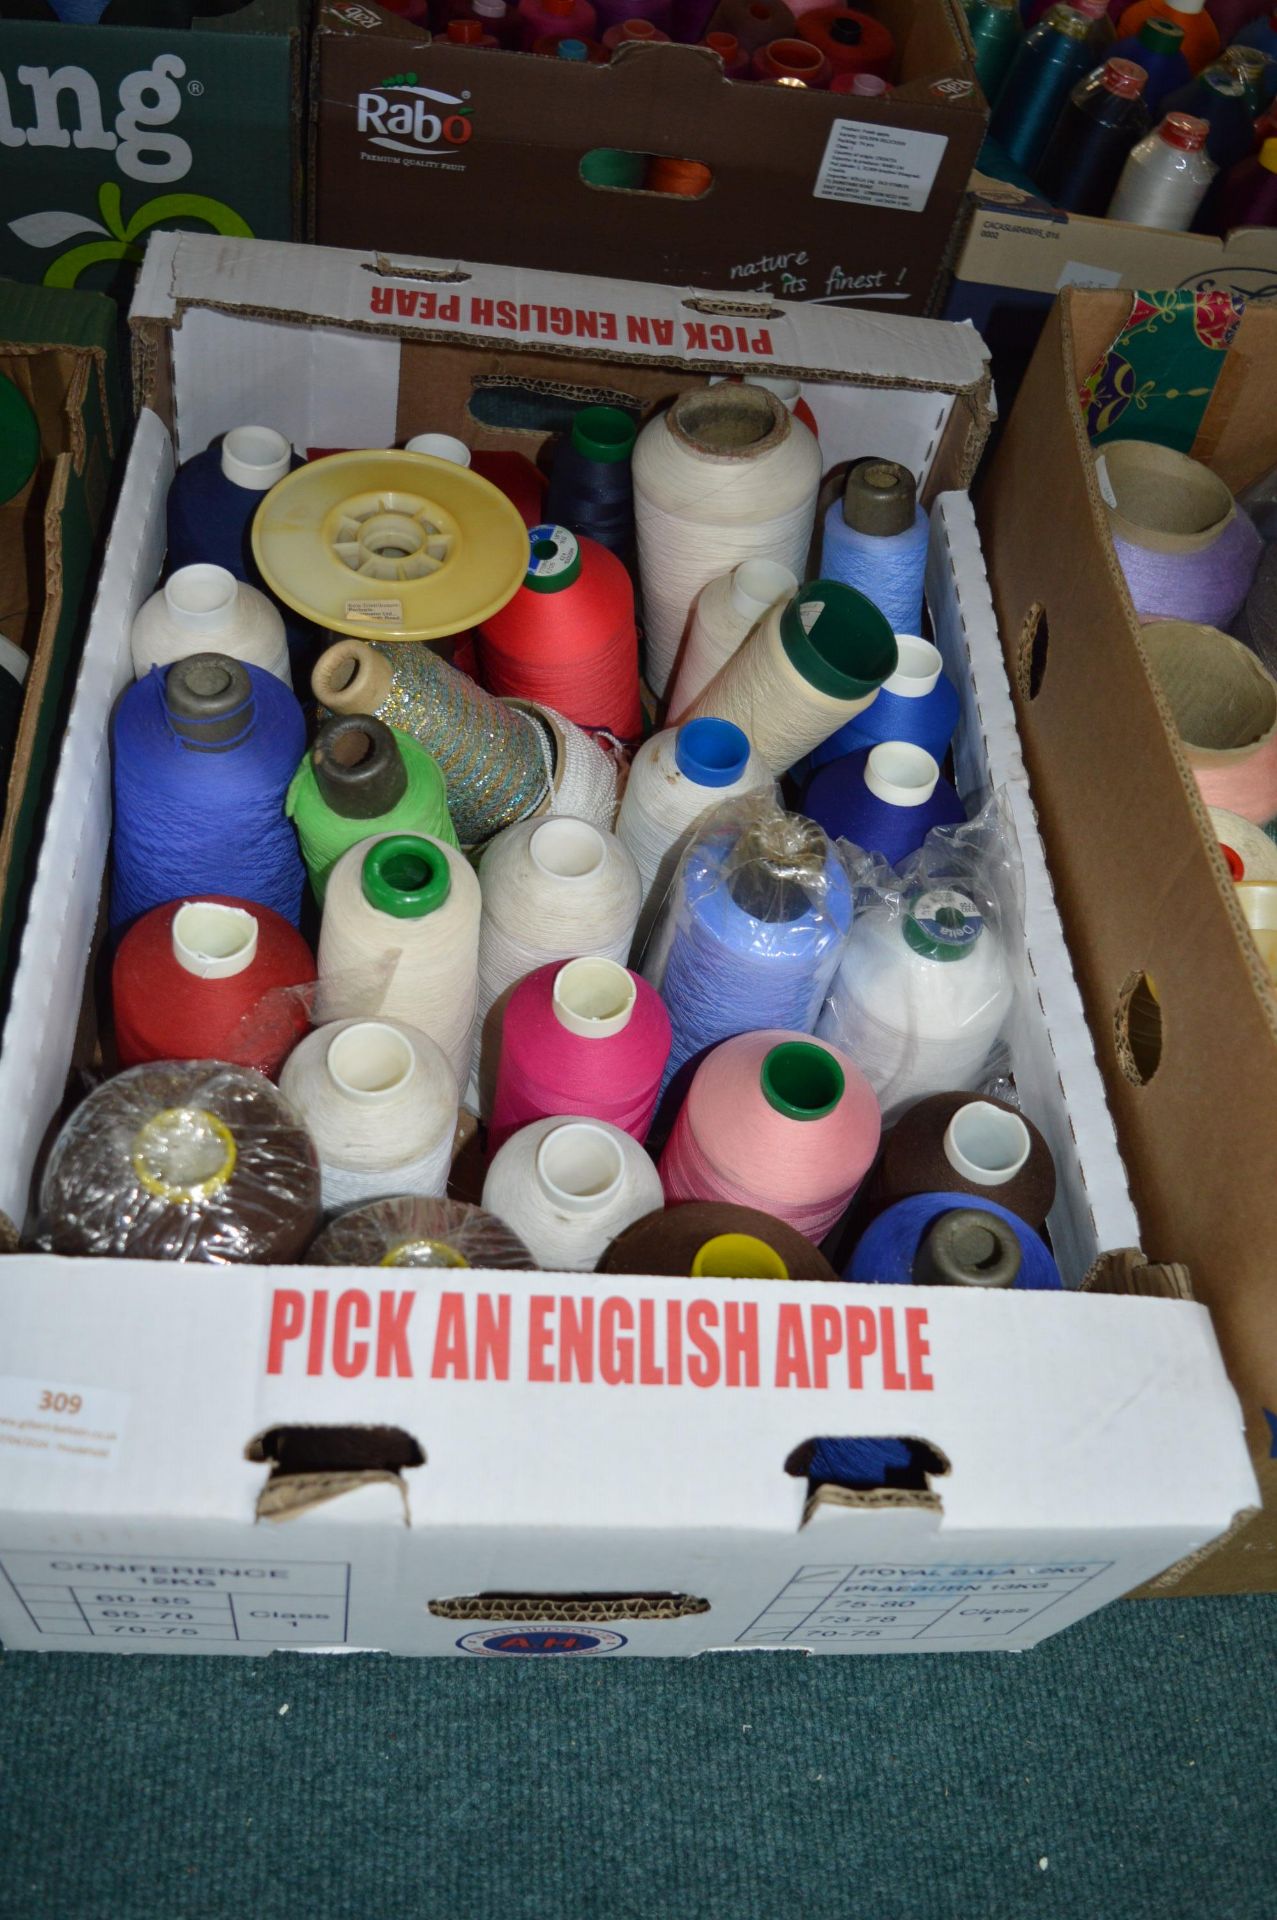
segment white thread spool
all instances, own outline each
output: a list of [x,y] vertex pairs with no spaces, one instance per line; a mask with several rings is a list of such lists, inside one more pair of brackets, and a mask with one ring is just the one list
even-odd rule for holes
[[616,811],[617,765],[597,740],[555,710],[513,699],[505,703],[537,717],[546,747],[546,768],[550,783],[538,815],[582,819],[610,831]]
[[603,1121],[553,1117],[531,1123],[510,1137],[493,1158],[483,1189],[482,1205],[505,1222],[525,1242],[538,1266],[545,1271],[593,1271],[612,1240],[641,1217],[664,1206],[661,1182],[654,1163],[635,1139]]
[[634,856],[642,884],[643,902],[633,946],[634,957],[639,958],[678,869],[679,862],[699,823],[715,808],[748,792],[771,788],[772,776],[738,726],[715,718],[703,717],[651,736],[635,754],[616,826],[616,835]]
[[480,882],[462,854],[431,836],[382,834],[360,841],[341,856],[329,873],[317,960],[319,1016],[325,1021],[377,1015],[406,1021],[426,1034],[445,1053],[460,1086],[468,1077],[476,1008],[481,906]]
[[788,567],[766,559],[746,561],[732,571],[708,582],[697,596],[687,640],[680,655],[668,702],[670,723],[675,723],[733,655],[770,608],[791,598],[798,588],[798,580]]
[[880,684],[896,669],[899,652],[887,621],[868,599],[834,581],[817,581],[802,589],[787,603],[770,608],[744,644],[693,702],[683,720],[702,715],[731,720],[746,733],[763,763],[778,777],[875,699]]
[[456,436],[435,432],[428,432],[411,437],[405,444],[406,451],[443,459],[468,469],[472,463],[471,449]]
[[[490,1110],[492,1085],[500,1049],[500,1018],[495,1005],[506,991],[533,970],[552,961],[596,954],[624,963],[630,950],[641,902],[641,880],[631,852],[614,836],[585,821],[568,816],[517,823],[499,834],[486,848],[478,871],[483,903],[478,954],[479,1010],[471,1068],[485,1115]],[[467,1100],[475,1098],[473,1082]]]
[[882,900],[859,913],[817,1025],[817,1035],[846,1049],[878,1094],[886,1123],[930,1093],[978,1088],[1012,1006],[1013,986],[1001,938],[968,895],[953,887],[934,887],[915,897],[904,911]]
[[447,1186],[458,1114],[457,1079],[440,1049],[420,1031],[400,1021],[352,1021],[324,1025],[308,1035],[289,1056],[280,1075],[280,1090],[308,1126],[320,1158],[323,1206],[329,1212],[371,1198],[403,1193],[442,1198]]
[[1204,149],[1210,129],[1207,120],[1184,113],[1172,113],[1131,149],[1108,209],[1108,218],[1164,230],[1187,231],[1218,169]]
[[1277,846],[1262,827],[1225,808],[1209,807],[1207,810],[1218,841],[1223,849],[1235,881],[1277,882]]
[[710,581],[750,559],[771,559],[801,578],[806,570],[821,474],[821,456],[815,436],[774,394],[759,386],[726,384],[688,391],[644,427],[635,444],[632,464],[638,556],[645,608],[647,678],[658,696],[665,693],[698,593]]
[[139,609],[130,632],[134,675],[140,679],[154,666],[162,667],[200,652],[214,651],[262,668],[292,687],[286,632],[282,616],[267,596],[219,566],[199,563],[180,568]]

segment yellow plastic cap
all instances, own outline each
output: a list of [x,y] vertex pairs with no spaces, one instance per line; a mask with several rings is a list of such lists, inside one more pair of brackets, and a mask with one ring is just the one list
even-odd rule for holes
[[1258,156],[1261,165],[1271,172],[1277,173],[1277,137],[1270,137],[1263,142]]

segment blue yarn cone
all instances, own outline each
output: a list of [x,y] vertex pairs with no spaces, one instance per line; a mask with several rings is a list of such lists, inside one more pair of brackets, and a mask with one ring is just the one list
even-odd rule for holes
[[883,535],[861,532],[846,522],[842,501],[836,500],[826,511],[819,571],[822,578],[834,579],[859,591],[880,609],[895,634],[916,634],[921,626],[929,521],[925,509],[915,506],[911,525],[902,533]]
[[807,768],[814,769],[849,754],[891,740],[906,741],[927,751],[939,764],[945,758],[957,726],[960,712],[959,695],[942,671],[929,691],[920,695],[897,690],[912,683],[907,669],[915,655],[922,661],[935,658],[928,644],[903,635],[898,643],[900,657],[897,671],[886,680],[873,700],[810,754]]
[[[831,840],[846,839],[867,853],[879,854],[895,868],[921,847],[932,828],[963,823],[967,814],[951,785],[936,771],[935,786],[927,798],[917,805],[901,804],[872,791],[866,780],[870,752],[878,753],[884,742],[878,748],[858,750],[817,768],[805,786],[802,799],[803,811],[822,827]],[[924,751],[905,744],[894,758],[897,773],[906,773],[921,786],[930,775]]]
[[900,1200],[876,1218],[859,1240],[843,1278],[854,1283],[913,1284],[915,1259],[928,1230],[946,1213],[973,1209],[990,1214],[1012,1228],[1020,1248],[1021,1266],[1012,1286],[1021,1290],[1062,1290],[1063,1282],[1055,1261],[1043,1239],[1019,1217],[990,1200],[966,1194],[927,1193]]

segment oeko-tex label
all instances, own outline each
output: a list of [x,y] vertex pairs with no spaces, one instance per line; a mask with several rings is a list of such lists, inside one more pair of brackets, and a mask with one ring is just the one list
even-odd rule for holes
[[923,212],[948,143],[946,136],[849,120],[838,120],[831,129],[812,195],[818,198],[916,212]]
[[131,1399],[131,1395],[99,1387],[75,1386],[49,1379],[0,1376],[0,1451],[7,1455],[17,1453],[52,1462],[103,1467],[113,1465],[120,1444]]

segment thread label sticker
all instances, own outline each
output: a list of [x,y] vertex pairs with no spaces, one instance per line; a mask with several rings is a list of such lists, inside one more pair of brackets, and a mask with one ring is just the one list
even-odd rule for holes
[[94,1638],[121,1643],[168,1640],[178,1645],[247,1642],[285,1647],[307,1645],[339,1646],[347,1639],[350,1573],[349,1563],[308,1561],[285,1563],[129,1553],[14,1551],[0,1553],[0,1571],[38,1633],[57,1637]]
[[367,623],[371,625],[401,626],[403,621],[403,601],[396,599],[368,599],[347,600],[345,607],[345,616],[347,620]]
[[525,1626],[519,1623],[499,1629],[468,1633],[455,1643],[460,1650],[480,1655],[534,1656],[595,1654],[613,1651],[627,1644],[626,1636],[600,1627],[580,1628],[566,1625],[544,1626]]
[[113,1466],[121,1442],[131,1398],[129,1394],[96,1387],[74,1386],[50,1380],[0,1376],[0,1449],[52,1462],[103,1467]]
[[1115,1563],[1095,1560],[1022,1565],[1004,1562],[838,1566],[804,1565],[738,1639],[743,1646],[808,1645],[831,1651],[840,1644],[1010,1638]]
[[915,212],[924,211],[948,143],[946,136],[840,119],[831,128],[813,192],[816,198]]

